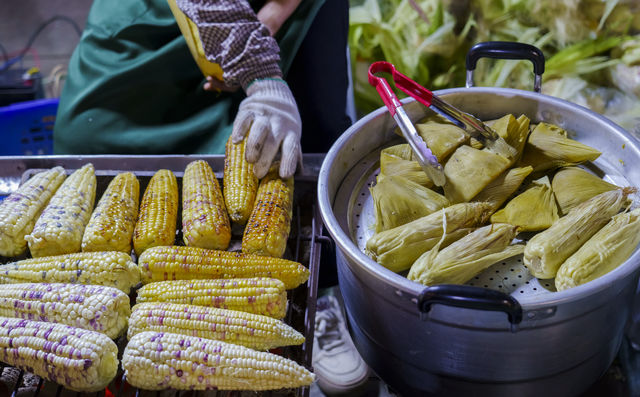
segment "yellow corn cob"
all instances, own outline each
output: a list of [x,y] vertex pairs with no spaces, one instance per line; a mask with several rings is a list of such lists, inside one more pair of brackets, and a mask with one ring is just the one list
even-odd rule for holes
[[133,173],[125,172],[117,175],[109,184],[106,190],[96,206],[83,235],[82,246],[82,251],[118,251],[130,253],[132,237],[138,213],[139,191],[139,181]]
[[231,229],[221,190],[217,179],[208,163],[203,160],[197,160],[187,165],[183,178],[182,213],[182,223],[184,243],[189,246],[211,249],[227,249],[231,236]]
[[152,302],[162,302],[203,306],[235,310],[264,315],[280,319],[285,316],[287,305],[287,296],[284,284],[279,279],[255,277],[255,278],[214,279],[208,280],[178,280],[154,282],[145,285],[137,291],[137,303]]
[[113,380],[118,370],[117,346],[109,337],[101,333],[82,329],[66,325],[21,319],[0,317],[0,361],[27,371],[46,379],[60,384],[71,390],[86,392],[94,392],[102,390]]
[[305,340],[304,336],[283,322],[274,318],[240,311],[206,307],[184,304],[160,303],[140,303],[134,306],[129,323],[128,332],[128,339],[139,333],[146,331],[165,332],[223,341],[259,350],[268,350],[276,347],[302,344]]
[[127,320],[131,313],[129,298],[126,294],[116,288],[93,285],[85,285],[61,283],[30,283],[28,284],[19,284],[3,285],[0,289],[0,316],[59,323],[103,333],[111,338],[115,338],[123,333],[127,326]]
[[39,173],[33,176],[8,197],[0,203],[0,256],[14,257],[26,253],[27,243],[24,237],[31,232],[37,219],[53,195],[65,179],[65,173],[63,167],[55,167],[50,170]]
[[558,220],[549,228],[533,236],[526,244],[523,261],[533,276],[538,278],[547,279],[555,277],[558,269],[562,263],[574,253],[592,236],[608,222],[617,213],[624,207],[628,195],[636,190],[631,188],[625,188],[602,193],[576,206],[566,215]]
[[89,220],[94,204],[96,188],[96,179],[93,165],[89,163],[77,170],[67,178],[54,195],[38,219],[32,232],[25,237],[32,257],[38,257],[80,252],[84,229]]
[[141,202],[138,220],[135,226],[133,240],[134,250],[137,256],[150,247],[172,245],[175,240],[178,205],[178,187],[175,175],[169,170],[163,169],[156,172],[150,181],[146,189]]
[[309,270],[300,263],[278,258],[272,258],[236,252],[209,250],[193,247],[170,246],[172,247],[154,247],[144,252],[140,257],[138,262],[144,284],[155,281],[190,279],[223,279],[249,277],[270,277],[279,279],[284,283],[286,289],[292,289],[305,282],[309,276]]
[[231,138],[229,138],[226,145],[223,181],[225,203],[229,216],[233,222],[240,224],[246,223],[253,209],[258,187],[258,179],[253,172],[253,164],[247,162],[245,156],[246,139],[238,144],[233,144]]
[[246,253],[270,256],[280,258],[284,254],[290,229],[292,213],[293,189],[293,177],[283,180],[278,177],[277,169],[273,169],[262,180],[258,189],[255,206],[245,228],[242,240],[242,251]]
[[0,284],[36,282],[53,283],[63,283],[94,284],[114,287],[126,293],[140,281],[140,272],[138,266],[132,261],[130,256],[121,252],[110,251],[108,252],[92,252],[68,254],[57,256],[33,258],[0,265]]
[[632,211],[619,214],[614,216],[611,221],[590,238],[585,244],[561,265],[556,275],[555,284],[558,291],[574,287],[595,279],[611,271],[626,261],[637,247],[640,240],[640,207]]
[[147,390],[178,389],[203,390],[216,388],[220,390],[268,390],[286,388],[293,388],[309,385],[314,381],[314,375],[303,367],[291,360],[268,352],[259,352],[246,347],[213,340],[170,333],[142,332],[134,336],[127,344],[122,359],[122,364],[127,380],[132,386]]

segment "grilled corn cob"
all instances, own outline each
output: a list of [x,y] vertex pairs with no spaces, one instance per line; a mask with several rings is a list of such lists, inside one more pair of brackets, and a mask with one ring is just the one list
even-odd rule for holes
[[124,332],[131,312],[129,298],[126,294],[115,288],[102,286],[59,283],[31,283],[27,284],[19,284],[3,285],[0,289],[0,316],[59,323],[103,333],[111,338],[115,338]]
[[464,203],[453,205],[442,209],[429,215],[398,227],[377,233],[368,240],[366,244],[367,252],[375,261],[393,271],[398,272],[409,269],[418,257],[435,246],[442,237],[445,218],[447,239],[442,244],[446,245],[462,237],[470,232],[469,228],[474,227],[486,221],[490,213],[491,207],[488,203]]
[[178,210],[178,187],[175,175],[169,170],[163,169],[156,172],[149,182],[142,199],[138,219],[134,231],[133,240],[134,250],[137,256],[150,247],[172,245],[175,241],[177,216]]
[[104,389],[116,375],[118,367],[117,346],[109,337],[101,333],[60,324],[13,318],[0,317],[0,361],[30,372],[43,378],[60,384],[69,389],[84,392],[96,392]]
[[206,307],[184,304],[160,303],[140,303],[134,306],[129,323],[128,332],[128,339],[141,332],[148,331],[173,333],[223,341],[259,350],[266,350],[281,346],[302,344],[305,340],[304,336],[283,322],[270,317],[233,310]]
[[170,333],[142,332],[135,335],[127,344],[122,359],[122,365],[128,382],[135,387],[148,390],[177,389],[203,390],[216,388],[220,390],[264,390],[299,387],[311,384],[315,378],[313,374],[293,361],[268,352],[259,352],[245,347],[218,341]]
[[555,279],[555,285],[558,291],[574,287],[595,279],[613,270],[629,258],[640,242],[640,208],[635,210],[615,215],[611,221],[590,238],[582,247],[571,256],[560,266]]
[[556,202],[548,177],[545,176],[532,182],[530,186],[522,193],[511,200],[504,208],[492,215],[491,220],[492,223],[507,223],[519,227],[519,231],[540,231],[548,228],[559,219]]
[[202,249],[193,247],[170,246],[172,247],[155,247],[148,250],[140,256],[138,263],[142,274],[142,280],[144,284],[155,281],[189,279],[221,279],[251,277],[270,277],[279,279],[284,283],[286,289],[292,289],[305,282],[309,276],[309,270],[300,263],[278,258],[272,258],[235,252]]
[[0,203],[0,256],[14,257],[26,253],[27,241],[23,238],[31,232],[38,217],[65,178],[65,173],[63,167],[55,167],[47,171],[40,172],[29,179],[14,192]]
[[223,185],[224,199],[229,216],[233,222],[240,224],[246,223],[253,209],[258,187],[259,181],[253,172],[253,164],[246,161],[245,155],[246,139],[238,144],[233,144],[231,137],[227,140],[224,166]]
[[36,222],[32,232],[25,237],[32,257],[38,257],[80,252],[84,229],[89,220],[94,204],[96,189],[96,179],[93,165],[89,163],[77,170],[67,178],[56,192]]
[[260,183],[257,194],[255,205],[245,228],[242,240],[242,252],[252,254],[264,255],[279,258],[283,256],[286,246],[289,233],[292,214],[293,186],[293,178],[279,179],[276,168],[266,175]]
[[185,245],[210,249],[227,249],[231,238],[231,229],[221,190],[217,179],[208,163],[203,160],[196,160],[187,165],[183,178],[182,213],[182,223],[183,237]]
[[282,318],[286,315],[287,297],[284,284],[279,280],[271,278],[257,278],[214,279],[210,280],[183,280],[161,281],[147,284],[137,291],[137,303],[152,302],[162,302],[214,307],[241,311],[269,316],[276,318]]
[[507,224],[494,224],[480,228],[441,250],[437,245],[430,251],[423,254],[413,265],[408,275],[408,279],[419,282],[425,285],[431,285],[447,283],[456,284],[462,284],[493,264],[502,260],[523,253],[524,245],[509,245],[517,233],[517,227]]
[[552,181],[552,187],[559,207],[562,214],[566,214],[577,205],[601,193],[620,188],[617,186],[609,183],[583,169],[576,167],[568,167],[558,170],[555,174]]
[[83,235],[82,246],[82,251],[119,251],[127,253],[131,252],[132,237],[138,213],[139,191],[139,181],[133,173],[125,172],[117,175],[110,183],[96,206]]
[[526,245],[524,253],[524,263],[532,274],[538,278],[547,279],[555,277],[559,266],[610,220],[612,216],[619,212],[625,204],[627,196],[636,190],[629,188],[624,188],[603,193],[575,207],[566,215],[558,220],[548,229],[535,235]]
[[27,259],[6,264],[0,266],[0,284],[37,282],[54,283],[65,283],[94,284],[114,287],[126,293],[140,281],[140,272],[138,266],[132,261],[130,256],[120,252],[112,251],[108,252],[94,252],[67,254],[58,256],[44,257]]

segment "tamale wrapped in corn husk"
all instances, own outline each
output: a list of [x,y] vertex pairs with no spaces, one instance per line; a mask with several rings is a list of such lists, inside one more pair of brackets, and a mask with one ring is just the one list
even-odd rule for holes
[[437,120],[433,118],[419,123],[415,125],[416,129],[427,145],[440,162],[447,158],[455,149],[464,143],[469,139],[468,135],[460,128],[442,117],[438,116]]
[[367,252],[372,259],[391,270],[397,272],[407,270],[420,255],[434,247],[441,240],[443,233],[443,224],[446,219],[446,232],[447,238],[443,245],[450,243],[469,233],[470,229],[483,223],[488,219],[491,208],[488,203],[464,203],[450,206],[398,227],[374,234],[367,242],[366,247]]
[[566,167],[557,171],[552,180],[552,186],[560,211],[562,215],[566,214],[577,205],[601,193],[620,188],[617,186],[609,183],[585,170],[578,167]]
[[438,245],[418,258],[412,266],[408,275],[408,279],[427,285],[444,284],[463,284],[493,264],[510,257],[521,254],[524,249],[524,245],[510,245],[517,232],[517,227],[509,224],[493,224],[478,229],[441,250]]
[[493,212],[494,211],[498,210],[502,205],[520,186],[524,180],[534,169],[530,166],[525,167],[513,168],[506,171],[484,188],[479,194],[474,197],[472,201],[477,202],[486,202],[491,204]]
[[566,215],[558,220],[549,228],[533,236],[526,245],[524,253],[524,263],[534,277],[548,279],[555,277],[558,269],[562,263],[580,248],[584,243],[607,223],[613,215],[617,214],[624,206],[628,195],[636,190],[632,188],[625,188],[602,193],[586,201],[575,207]]
[[502,209],[491,216],[491,223],[508,223],[519,227],[519,231],[540,231],[549,228],[559,217],[556,203],[549,178],[546,176],[532,182],[530,186],[522,193],[515,197]]
[[555,279],[555,287],[559,291],[574,287],[595,279],[611,271],[626,261],[640,243],[640,208],[631,211],[615,215],[606,225],[595,234],[576,252],[572,255],[560,266]]
[[492,128],[506,141],[506,143],[515,149],[517,154],[513,159],[514,163],[518,161],[522,154],[529,134],[529,126],[530,122],[529,118],[522,114],[517,120],[512,114],[508,114],[497,120],[492,124]]
[[539,123],[531,133],[525,147],[523,155],[520,162],[521,166],[531,165],[534,169],[534,173],[560,167],[575,165],[588,161],[596,160],[602,152],[567,137],[566,131],[559,127],[551,124],[543,123]]
[[430,189],[434,184],[426,174],[418,162],[414,160],[411,148],[407,143],[390,147],[383,150],[380,155],[380,173],[386,176],[401,176],[421,185]]
[[455,152],[450,156],[444,167],[444,171],[446,178],[446,182],[444,186],[445,197],[454,203],[468,202],[507,169],[511,163],[507,158],[484,149],[480,150],[465,145],[457,148]]
[[370,189],[376,212],[376,233],[393,228],[430,214],[451,204],[445,197],[406,178],[398,176],[385,176],[381,173],[377,179],[377,184]]

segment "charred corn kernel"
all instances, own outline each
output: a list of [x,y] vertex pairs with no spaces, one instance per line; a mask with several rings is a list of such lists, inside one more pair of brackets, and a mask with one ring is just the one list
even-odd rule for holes
[[555,125],[544,123],[539,123],[531,133],[525,146],[524,152],[520,162],[521,166],[531,165],[534,169],[534,172],[539,172],[554,168],[579,164],[588,161],[592,161],[598,158],[602,152],[567,137],[567,132],[561,128]]
[[27,283],[4,285],[0,289],[0,316],[59,323],[103,333],[111,338],[115,338],[123,333],[127,326],[127,320],[131,313],[129,298],[125,293],[112,287],[61,283]]
[[510,245],[517,232],[517,227],[507,224],[494,224],[480,228],[441,250],[437,245],[432,250],[425,253],[414,263],[408,275],[408,279],[427,285],[444,284],[463,284],[493,264],[510,257],[521,254],[524,249],[524,245]]
[[175,175],[169,170],[163,169],[156,172],[149,182],[142,199],[137,223],[134,230],[133,241],[135,254],[138,256],[145,250],[151,247],[172,245],[175,241],[177,216],[178,212],[178,187]]
[[528,188],[522,193],[514,198],[502,209],[491,216],[491,223],[506,223],[517,226],[521,232],[528,231],[538,231],[546,229],[559,219],[556,201],[548,177],[545,176],[537,180],[534,180]]
[[226,208],[232,221],[239,224],[245,224],[247,221],[253,209],[257,192],[259,181],[253,172],[253,165],[246,160],[245,155],[246,139],[238,144],[233,144],[231,138],[229,138],[226,145],[225,162],[224,161],[223,189]]
[[576,167],[567,167],[559,170],[555,173],[552,182],[552,186],[561,214],[566,214],[577,205],[601,193],[620,188],[617,186],[609,183],[583,169]]
[[183,177],[182,214],[182,223],[183,237],[185,245],[203,248],[224,250],[228,247],[231,237],[231,229],[221,190],[217,179],[208,163],[202,159],[188,163]]
[[558,291],[574,287],[593,280],[613,270],[626,261],[637,247],[640,242],[640,208],[616,215],[561,265],[556,275],[555,284]]
[[283,256],[289,234],[292,215],[293,188],[293,178],[279,179],[276,169],[269,172],[262,180],[258,189],[255,205],[245,228],[242,240],[242,251],[245,253],[269,256],[279,258]]
[[142,280],[144,284],[155,281],[189,279],[222,279],[252,277],[270,277],[279,279],[284,283],[286,289],[292,289],[305,282],[309,276],[309,270],[300,263],[278,258],[273,258],[236,252],[209,250],[193,247],[170,246],[172,247],[154,247],[141,255],[138,262],[142,275]]
[[131,252],[133,230],[137,219],[139,198],[139,181],[133,173],[125,172],[117,175],[109,184],[92,214],[83,236],[82,245],[82,251],[119,251],[127,253]]
[[109,286],[114,287],[126,293],[140,281],[140,272],[138,266],[132,261],[130,256],[121,252],[112,251],[108,252],[92,252],[69,254],[47,257],[32,258],[0,265],[0,284],[37,282],[48,283],[58,283],[91,284]]
[[128,339],[143,331],[167,332],[196,337],[218,340],[260,350],[268,350],[276,347],[302,344],[305,340],[304,336],[283,322],[274,318],[240,311],[183,304],[161,303],[140,303],[134,306],[131,316],[128,329]]
[[443,188],[446,197],[453,203],[467,202],[479,193],[495,179],[510,167],[511,161],[504,157],[486,150],[478,150],[468,146],[464,145],[457,148],[455,152],[451,155],[444,166],[444,172],[447,180]]
[[127,344],[122,359],[122,364],[127,380],[132,386],[147,390],[178,389],[203,390],[215,388],[221,390],[252,390],[256,391],[299,387],[309,385],[314,381],[314,375],[303,367],[293,361],[278,355],[267,352],[261,352],[245,347],[214,340],[170,333],[149,332],[137,333]]
[[65,180],[56,192],[36,222],[32,232],[25,237],[32,257],[37,257],[66,254],[80,251],[84,229],[89,220],[94,204],[96,189],[96,179],[93,165],[89,163],[74,172]]
[[38,173],[28,180],[0,203],[0,256],[14,257],[26,253],[27,243],[24,237],[31,232],[37,219],[53,195],[65,179],[65,173],[63,167],[55,167],[49,170]]
[[492,208],[492,212],[498,210],[502,205],[520,186],[524,180],[534,169],[530,166],[517,168],[512,168],[506,171],[484,188],[479,194],[474,197],[472,201],[477,202],[485,202],[490,204]]
[[117,346],[109,337],[101,333],[61,324],[13,318],[0,317],[0,361],[32,373],[45,379],[59,384],[71,390],[83,392],[94,392],[102,390],[113,380],[118,370]]
[[287,296],[284,284],[279,280],[271,278],[235,278],[233,279],[191,280],[183,280],[161,281],[147,284],[137,291],[137,303],[152,302],[164,302],[180,304],[186,304],[236,310],[279,318],[285,317],[287,305]]
[[451,205],[445,197],[406,178],[399,176],[389,176],[379,175],[377,179],[376,185],[370,188],[371,195],[373,199],[375,209],[376,229],[376,233],[393,228],[430,214],[442,208]]
[[486,221],[491,211],[491,206],[486,203],[464,203],[453,205],[442,209],[431,214],[400,226],[376,234],[369,239],[366,244],[367,253],[380,264],[393,271],[398,272],[409,269],[418,257],[435,246],[442,239],[445,218],[447,240],[442,244],[446,245],[469,233],[469,228],[474,227]]
[[547,279],[555,277],[558,269],[562,263],[574,253],[592,236],[606,224],[610,221],[611,217],[620,211],[624,206],[627,196],[636,189],[626,188],[606,192],[592,198],[575,207],[566,215],[558,220],[548,229],[535,235],[527,243],[524,252],[524,263],[532,274],[538,278]]

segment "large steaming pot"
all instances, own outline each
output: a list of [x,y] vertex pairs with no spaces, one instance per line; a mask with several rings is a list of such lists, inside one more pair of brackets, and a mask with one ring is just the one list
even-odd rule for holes
[[[327,155],[319,174],[318,195],[323,220],[336,245],[339,282],[355,344],[368,365],[386,382],[404,396],[436,394],[441,395],[569,396],[581,393],[603,374],[612,362],[620,346],[637,284],[640,264],[640,252],[636,251],[625,263],[610,273],[584,285],[561,292],[532,293],[515,290],[508,294],[487,290],[489,294],[478,293],[477,287],[426,288],[382,267],[365,255],[358,245],[353,216],[361,204],[360,196],[366,196],[366,183],[375,173],[380,150],[398,140],[393,131],[395,125],[386,108],[380,108],[357,122],[338,139]],[[568,130],[573,138],[602,151],[592,170],[619,185],[640,186],[640,145],[629,133],[605,118],[583,107],[535,92],[498,88],[455,88],[434,93],[455,106],[482,119],[494,119],[509,113],[516,115],[525,114],[534,122],[544,121],[556,124]],[[431,111],[413,100],[405,100],[405,109],[414,122]],[[531,281],[543,291],[542,279]]]

